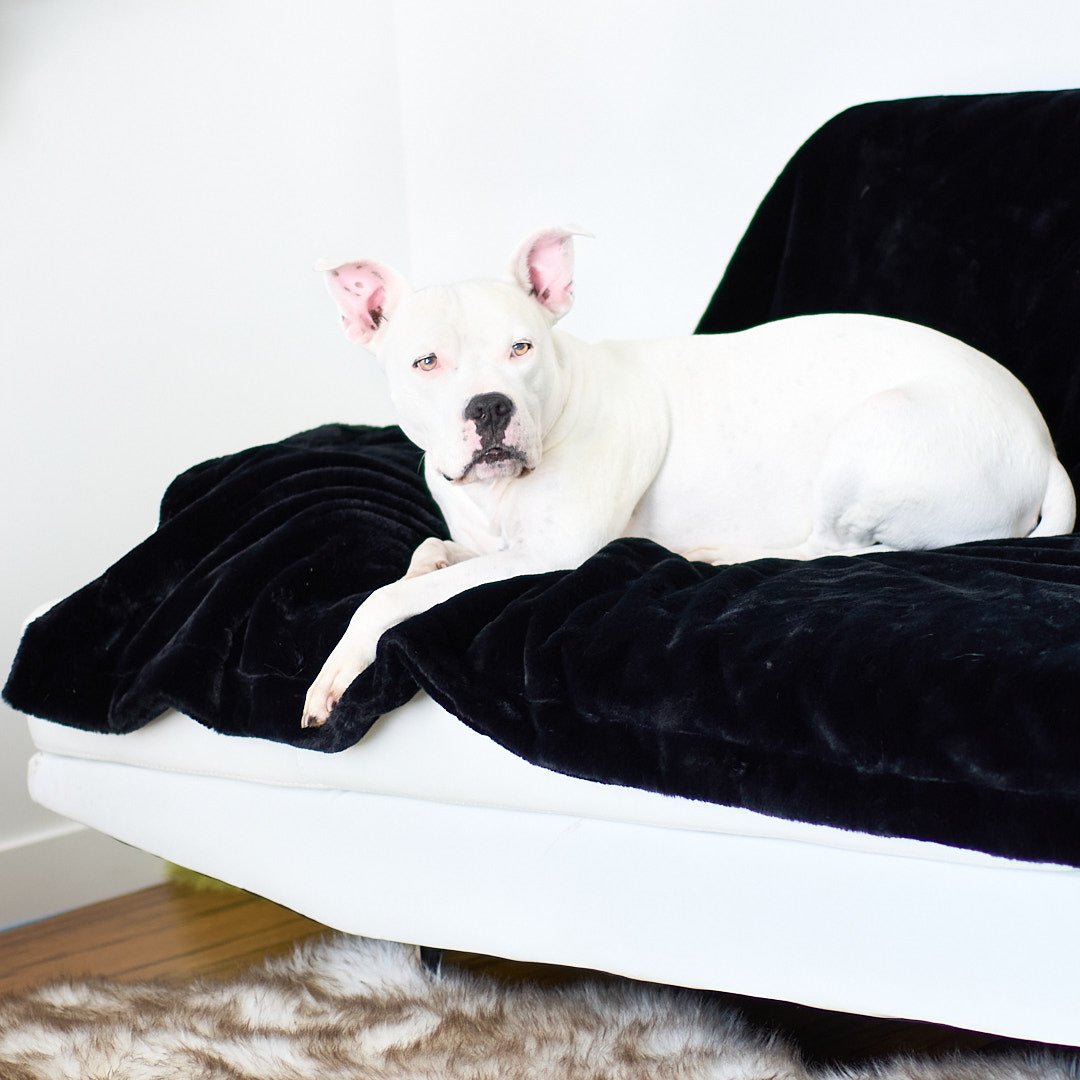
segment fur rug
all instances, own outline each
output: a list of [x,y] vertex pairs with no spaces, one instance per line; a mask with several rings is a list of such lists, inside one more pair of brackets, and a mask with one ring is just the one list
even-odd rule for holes
[[953,1058],[942,1062],[892,1061],[848,1072],[811,1072],[781,1039],[749,1029],[734,1013],[716,1008],[706,996],[624,982],[556,988],[503,984],[452,970],[429,974],[410,947],[356,938],[326,937],[299,946],[292,956],[273,960],[230,980],[125,984],[95,979],[57,982],[24,994],[0,998],[0,1076],[5,1080],[316,1080],[547,1080],[837,1080],[860,1077],[890,1080],[1079,1080],[1076,1065],[1048,1058]]

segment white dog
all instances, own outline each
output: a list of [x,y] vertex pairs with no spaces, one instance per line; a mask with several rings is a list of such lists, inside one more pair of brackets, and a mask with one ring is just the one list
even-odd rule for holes
[[801,559],[874,550],[930,548],[979,539],[1052,535],[1072,530],[1075,495],[1042,417],[1026,389],[1003,367],[961,342],[915,324],[875,316],[831,314],[786,319],[738,333],[649,341],[583,343],[552,326],[572,305],[573,232],[554,228],[529,237],[512,260],[513,281],[479,281],[413,291],[395,271],[367,260],[330,268],[327,279],[349,339],[371,348],[384,368],[402,429],[425,453],[425,478],[454,539],[422,542],[405,577],[374,592],[360,607],[306,697],[303,725],[322,725],[352,680],[371,663],[383,631],[473,586],[518,575],[577,566],[614,537],[645,536],[692,560],[725,563],[769,556]]

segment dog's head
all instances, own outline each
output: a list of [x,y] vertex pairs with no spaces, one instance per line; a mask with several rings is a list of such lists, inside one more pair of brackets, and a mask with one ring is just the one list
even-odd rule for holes
[[364,259],[326,269],[328,287],[340,311],[345,336],[374,352],[384,368],[400,425],[408,437],[427,452],[429,463],[450,481],[461,483],[517,476],[539,465],[543,440],[561,410],[565,391],[560,389],[551,328],[572,306],[573,231],[549,228],[528,238],[512,259],[512,281],[479,281],[414,290],[391,268]]

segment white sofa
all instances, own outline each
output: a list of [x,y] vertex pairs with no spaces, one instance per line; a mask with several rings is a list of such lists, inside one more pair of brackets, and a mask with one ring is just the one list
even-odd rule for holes
[[[31,793],[42,805],[155,854],[262,894],[343,931],[438,947],[607,970],[639,978],[794,1001],[832,1009],[926,1020],[1012,1036],[1080,1046],[1080,868],[1031,863],[900,836],[941,836],[922,800],[912,828],[894,815],[873,835],[562,775],[529,763],[458,720],[421,692],[336,755],[214,732],[173,711],[125,735],[103,734],[32,718]],[[891,103],[850,111],[822,129],[784,171],[739,248],[700,328],[712,332],[817,309],[865,310],[928,321],[1013,365],[1045,409],[1065,464],[1080,476],[1080,431],[1067,412],[1080,393],[1069,346],[1080,334],[1074,246],[1080,227],[1074,187],[1080,91]],[[1072,715],[1073,640],[1056,634],[1034,599],[1032,624],[1048,632],[1056,666],[1041,671],[1040,698],[968,710],[966,735],[943,748],[968,771],[957,788],[1031,744],[1030,729],[1048,716],[1046,759],[1056,772],[1051,810],[1027,829],[1025,851],[1076,851],[1069,826],[1054,823],[1078,812]],[[1028,595],[1058,569],[1080,575],[1080,549],[1074,537],[1038,551],[1016,571]],[[873,745],[862,760],[854,739],[852,777],[880,765]],[[1002,738],[996,757],[979,752],[982,721]],[[1046,787],[1038,773],[1007,792],[1039,798]],[[984,840],[1015,819],[988,815],[978,822]],[[976,592],[980,569],[967,557],[963,588]],[[994,687],[1012,688],[1022,676],[1006,666]],[[975,687],[990,666],[964,669]],[[1072,610],[1069,579],[1057,614]],[[879,710],[899,688],[879,687]],[[294,660],[285,648],[273,657],[280,666]],[[76,693],[53,694],[64,709]],[[950,836],[972,816],[950,820]]]
[[919,1019],[1047,1042],[1080,1044],[1080,869],[1023,863],[917,841],[880,838],[767,817],[752,812],[569,778],[529,764],[467,728],[422,694],[382,720],[358,745],[335,756],[215,733],[174,712],[124,736],[84,732],[32,718],[29,726],[38,751],[30,763],[30,792],[46,807],[147,851],[253,891],[345,932],[519,959],[601,969],[642,979],[782,999],[848,1012]]

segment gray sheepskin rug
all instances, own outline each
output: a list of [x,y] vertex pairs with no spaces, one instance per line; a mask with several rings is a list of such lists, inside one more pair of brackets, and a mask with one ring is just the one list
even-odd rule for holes
[[956,1057],[937,1061],[893,1060],[850,1071],[810,1071],[780,1038],[750,1029],[735,1013],[718,1007],[705,995],[619,982],[546,987],[504,983],[448,969],[434,975],[423,966],[410,946],[332,935],[301,944],[290,957],[272,959],[239,976],[222,980],[126,983],[100,979],[66,980],[0,999],[0,1076],[5,1080],[327,1080],[548,1080],[835,1080],[858,1077],[892,1080],[1079,1080],[1080,1071],[1061,1059]]

